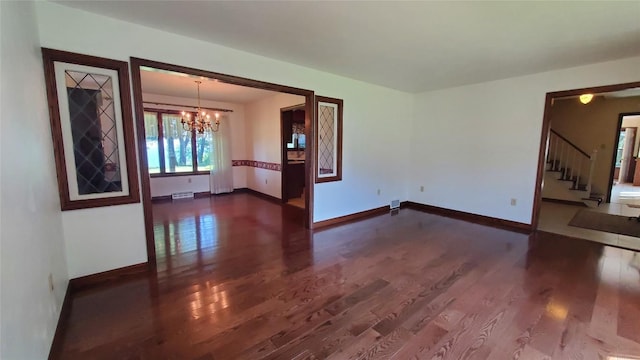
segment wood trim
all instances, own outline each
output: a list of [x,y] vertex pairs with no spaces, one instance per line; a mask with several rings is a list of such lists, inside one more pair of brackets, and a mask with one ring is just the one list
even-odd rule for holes
[[[152,108],[148,107],[144,107],[144,111],[147,112],[151,112],[168,114],[177,115],[182,115],[181,112],[182,111],[168,109]],[[158,121],[162,122],[162,118],[159,118]],[[190,113],[194,114],[196,113],[192,112]]]
[[548,141],[550,129],[550,119],[553,99],[556,98],[571,96],[576,96],[587,93],[595,94],[609,92],[624,90],[626,89],[640,87],[640,82],[631,82],[627,83],[586,88],[561,91],[549,92],[546,94],[544,111],[543,116],[539,151],[538,158],[538,166],[534,194],[534,199],[532,212],[531,225],[533,229],[537,229],[538,225],[542,198],[542,182],[544,175],[544,171],[546,164],[546,145]]
[[305,96],[313,92],[309,90],[272,83],[246,78],[205,70],[167,63],[151,60],[133,57],[131,57],[131,60],[135,59],[138,62],[143,62],[144,66],[164,70],[204,77],[213,79],[230,84],[262,89],[278,92],[283,92],[292,94]]
[[198,148],[197,147],[197,143],[196,139],[197,135],[195,128],[191,130],[191,143],[192,163],[192,167],[194,171],[193,170],[194,173],[198,171],[198,159],[197,152]]
[[[142,95],[142,85],[140,67],[145,66],[154,68],[216,79],[226,83],[304,96],[305,100],[305,126],[307,139],[314,139],[314,131],[313,126],[314,114],[313,105],[315,95],[313,91],[234,76],[203,70],[160,62],[141,58],[130,57],[133,86],[133,91],[136,114],[138,149],[140,160],[140,167],[142,182],[142,199],[144,212],[146,241],[147,245],[147,254],[151,268],[156,269],[155,249],[151,203],[150,184],[146,154],[144,119],[144,101]],[[310,229],[313,225],[314,185],[314,161],[312,154],[316,143],[312,140],[307,142],[305,153],[305,170],[309,185],[305,192],[305,201],[307,205],[304,210],[305,222],[305,227]]]
[[314,203],[315,185],[314,181],[315,177],[315,171],[316,161],[314,158],[314,150],[317,145],[315,141],[315,133],[314,124],[316,116],[314,103],[315,95],[313,92],[305,97],[305,137],[306,141],[305,150],[305,174],[306,178],[305,185],[305,192],[304,224],[307,229],[313,229],[314,225]]
[[363,219],[366,218],[380,215],[385,214],[390,212],[389,206],[384,206],[372,209],[338,217],[317,222],[314,223],[314,229],[324,228],[327,227],[344,224],[345,223]]
[[587,154],[586,152],[579,148],[579,147],[563,136],[556,131],[550,128],[550,132],[554,134],[563,140],[571,146],[576,150],[588,158],[591,159],[591,155]]
[[267,194],[262,193],[253,189],[247,188],[240,188],[238,189],[234,189],[234,192],[229,194],[242,193],[247,193],[266,200],[279,205],[283,205],[281,199],[278,198]]
[[300,104],[286,107],[280,109],[281,112],[285,111],[294,110],[304,110],[306,104],[304,103]]
[[[158,150],[159,154],[160,174],[159,175],[166,174],[165,153],[164,138],[164,123],[162,117],[162,112],[156,111],[156,118],[158,129],[158,144],[159,142]],[[146,123],[145,125],[145,134],[146,132]],[[145,145],[146,143],[146,135],[145,137]],[[162,146],[159,146],[161,142]]]
[[[160,102],[156,102],[144,101],[143,104],[147,104],[163,106],[182,107],[187,108],[198,109],[198,106],[180,104],[176,104]],[[208,110],[216,112],[233,112],[235,111],[230,109],[214,108],[200,107],[200,109]],[[162,110],[166,110],[168,109],[164,109]]]
[[169,178],[173,177],[192,176],[209,176],[210,172],[206,171],[203,171],[199,172],[192,172],[170,173],[158,173],[150,174],[151,179],[152,178]]
[[[260,192],[253,189],[245,188],[236,188],[233,192],[220,194],[213,194],[209,192],[198,192],[194,193],[194,198],[204,198],[209,197],[224,196],[243,193],[250,194],[277,204],[282,205],[282,201],[276,197],[266,194]],[[161,196],[152,197],[152,202],[159,202],[172,201],[171,195],[165,195]]]
[[405,206],[407,208],[452,218],[489,226],[500,228],[523,233],[531,233],[533,230],[531,225],[523,223],[507,220],[476,214],[429,205],[409,201]]
[[[154,202],[161,202],[170,201],[172,200],[172,196],[170,195],[165,195],[161,196],[156,196],[151,198],[151,201]],[[195,197],[195,194],[194,195]]]
[[[130,89],[128,64],[122,61],[45,48],[41,48],[42,53],[52,138],[61,208],[62,211],[134,203],[140,202],[140,193],[138,183],[137,161],[135,151],[135,146]],[[76,200],[70,199],[64,149],[55,73],[54,62],[62,62],[97,67],[114,70],[118,73],[123,134],[125,161],[123,165],[127,167],[127,179],[129,190],[129,195],[94,199]]]
[[48,359],[58,359],[62,357],[62,353],[64,341],[67,329],[67,321],[70,317],[72,305],[72,296],[71,287],[68,282],[67,286],[56,328],[50,349]]
[[125,278],[129,278],[148,273],[150,269],[149,264],[145,262],[116,269],[71,279],[69,282],[69,286],[72,294],[85,289],[103,285],[107,283],[117,282]]
[[560,199],[547,198],[543,197],[541,201],[569,205],[587,207],[589,207],[584,203],[585,202]]
[[284,137],[284,113],[290,109],[287,108],[280,108],[280,135],[281,143],[280,141],[281,157],[281,197],[280,202],[284,204],[288,201],[288,196],[286,191],[287,187],[287,183],[288,165],[288,154],[286,144]]
[[[614,138],[612,153],[607,190],[605,202],[610,204],[613,185],[613,182],[615,177],[617,150],[617,145],[620,137],[620,133],[622,129],[623,114],[619,114],[615,133]],[[619,182],[623,182],[620,180],[619,178]]]
[[133,90],[134,103],[136,112],[137,140],[141,178],[143,213],[145,229],[145,236],[147,252],[147,257],[150,268],[155,271],[157,267],[153,226],[150,179],[146,149],[146,142],[143,99],[140,67],[145,65],[145,62],[131,57],[131,71]]
[[559,98],[577,96],[588,93],[597,96],[598,94],[618,91],[633,88],[640,87],[640,81],[636,82],[633,82],[617,84],[600,86],[575,89],[551,92],[547,93],[553,97],[551,98]]
[[[320,183],[338,181],[342,181],[342,153],[343,131],[343,100],[341,99],[319,96],[315,96],[315,111],[316,115],[315,120],[315,128],[318,129],[318,120],[317,116],[318,112],[319,102],[325,102],[335,104],[338,106],[337,124],[337,130],[336,139],[337,143],[336,166],[337,167],[335,176],[327,177],[319,177],[316,168],[315,174],[315,183]],[[316,131],[315,138],[314,156],[317,166],[318,152],[318,140],[319,132]]]
[[533,229],[537,228],[539,216],[540,206],[542,198],[542,182],[546,165],[546,157],[547,143],[549,138],[550,128],[551,109],[554,97],[549,93],[547,93],[545,99],[545,107],[544,109],[540,143],[538,157],[538,166],[536,176],[536,183],[534,191],[534,202],[532,212],[532,218],[531,222]]

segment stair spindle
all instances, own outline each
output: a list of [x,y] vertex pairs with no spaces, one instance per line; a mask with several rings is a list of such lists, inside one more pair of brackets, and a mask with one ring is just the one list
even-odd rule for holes
[[[548,139],[547,150],[547,157],[551,164],[550,171],[559,172],[560,176],[554,176],[561,181],[572,181],[570,188],[572,190],[587,191],[586,197],[592,196],[592,186],[597,153],[597,149],[592,152],[594,153],[590,156],[585,152],[553,130],[552,129]],[[584,181],[586,187],[581,186],[581,181]]]
[[563,166],[562,162],[563,158],[563,154],[566,147],[566,144],[563,140],[560,145],[560,154],[558,160],[558,168],[555,170],[563,172]]
[[565,180],[566,180],[568,175],[569,161],[570,148],[569,144],[565,143],[565,151],[563,155],[564,155],[564,168],[562,174],[563,174],[562,178]]
[[594,149],[590,160],[590,166],[587,187],[588,196],[591,196],[592,188],[592,181],[595,164],[597,155],[597,149]]
[[554,135],[556,139],[556,144],[553,148],[554,152],[553,157],[553,166],[551,166],[551,170],[558,170],[557,159],[558,161],[558,150],[559,144],[558,146],[558,141],[560,141],[560,137],[559,136],[554,134]]
[[582,170],[582,157],[578,157],[578,170],[577,177],[575,185],[576,189],[579,189],[580,187],[580,178]]
[[[570,179],[573,180],[574,178],[574,173],[576,165],[577,150],[574,149],[572,152],[573,154],[571,165]],[[574,184],[573,188],[575,189],[577,187],[575,183]]]

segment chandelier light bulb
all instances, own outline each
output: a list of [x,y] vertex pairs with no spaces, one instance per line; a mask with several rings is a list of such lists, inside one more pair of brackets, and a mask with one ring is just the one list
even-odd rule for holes
[[202,134],[208,131],[217,132],[219,129],[218,113],[215,114],[216,118],[215,126],[212,126],[211,121],[211,116],[205,111],[201,108],[200,101],[200,85],[203,81],[196,80],[195,82],[197,85],[197,109],[195,113],[194,119],[191,119],[191,113],[184,111],[181,112],[182,116],[181,122],[185,131],[195,131],[198,133]]
[[582,104],[587,104],[592,101],[592,100],[594,96],[593,94],[583,94],[579,96],[579,99]]

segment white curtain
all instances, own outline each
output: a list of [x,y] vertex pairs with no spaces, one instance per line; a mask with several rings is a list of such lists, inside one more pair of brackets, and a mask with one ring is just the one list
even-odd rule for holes
[[215,132],[211,132],[212,139],[210,148],[211,152],[210,157],[211,161],[210,184],[210,189],[212,194],[228,193],[233,191],[233,178],[231,152],[231,138],[230,123],[227,116],[220,117],[220,124],[219,131]]

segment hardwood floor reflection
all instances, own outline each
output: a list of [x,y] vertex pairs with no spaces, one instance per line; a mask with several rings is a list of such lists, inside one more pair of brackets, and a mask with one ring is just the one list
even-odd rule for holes
[[176,272],[183,273],[189,269],[211,272],[217,281],[223,281],[227,276],[236,277],[242,272],[251,273],[270,265],[269,260],[283,256],[283,248],[286,254],[293,250],[310,250],[310,237],[308,231],[301,226],[303,218],[291,213],[291,209],[266,201],[249,194],[235,194],[209,198],[175,202],[165,202],[154,204],[153,208],[154,220],[154,230],[159,276],[170,276]]
[[609,356],[640,356],[640,254],[633,252],[546,234],[525,235],[405,209],[395,216],[384,215],[312,233],[281,214],[283,207],[246,194],[153,205],[159,273],[105,287],[88,290],[75,294],[65,340],[63,358],[78,359],[434,359],[605,359]]

